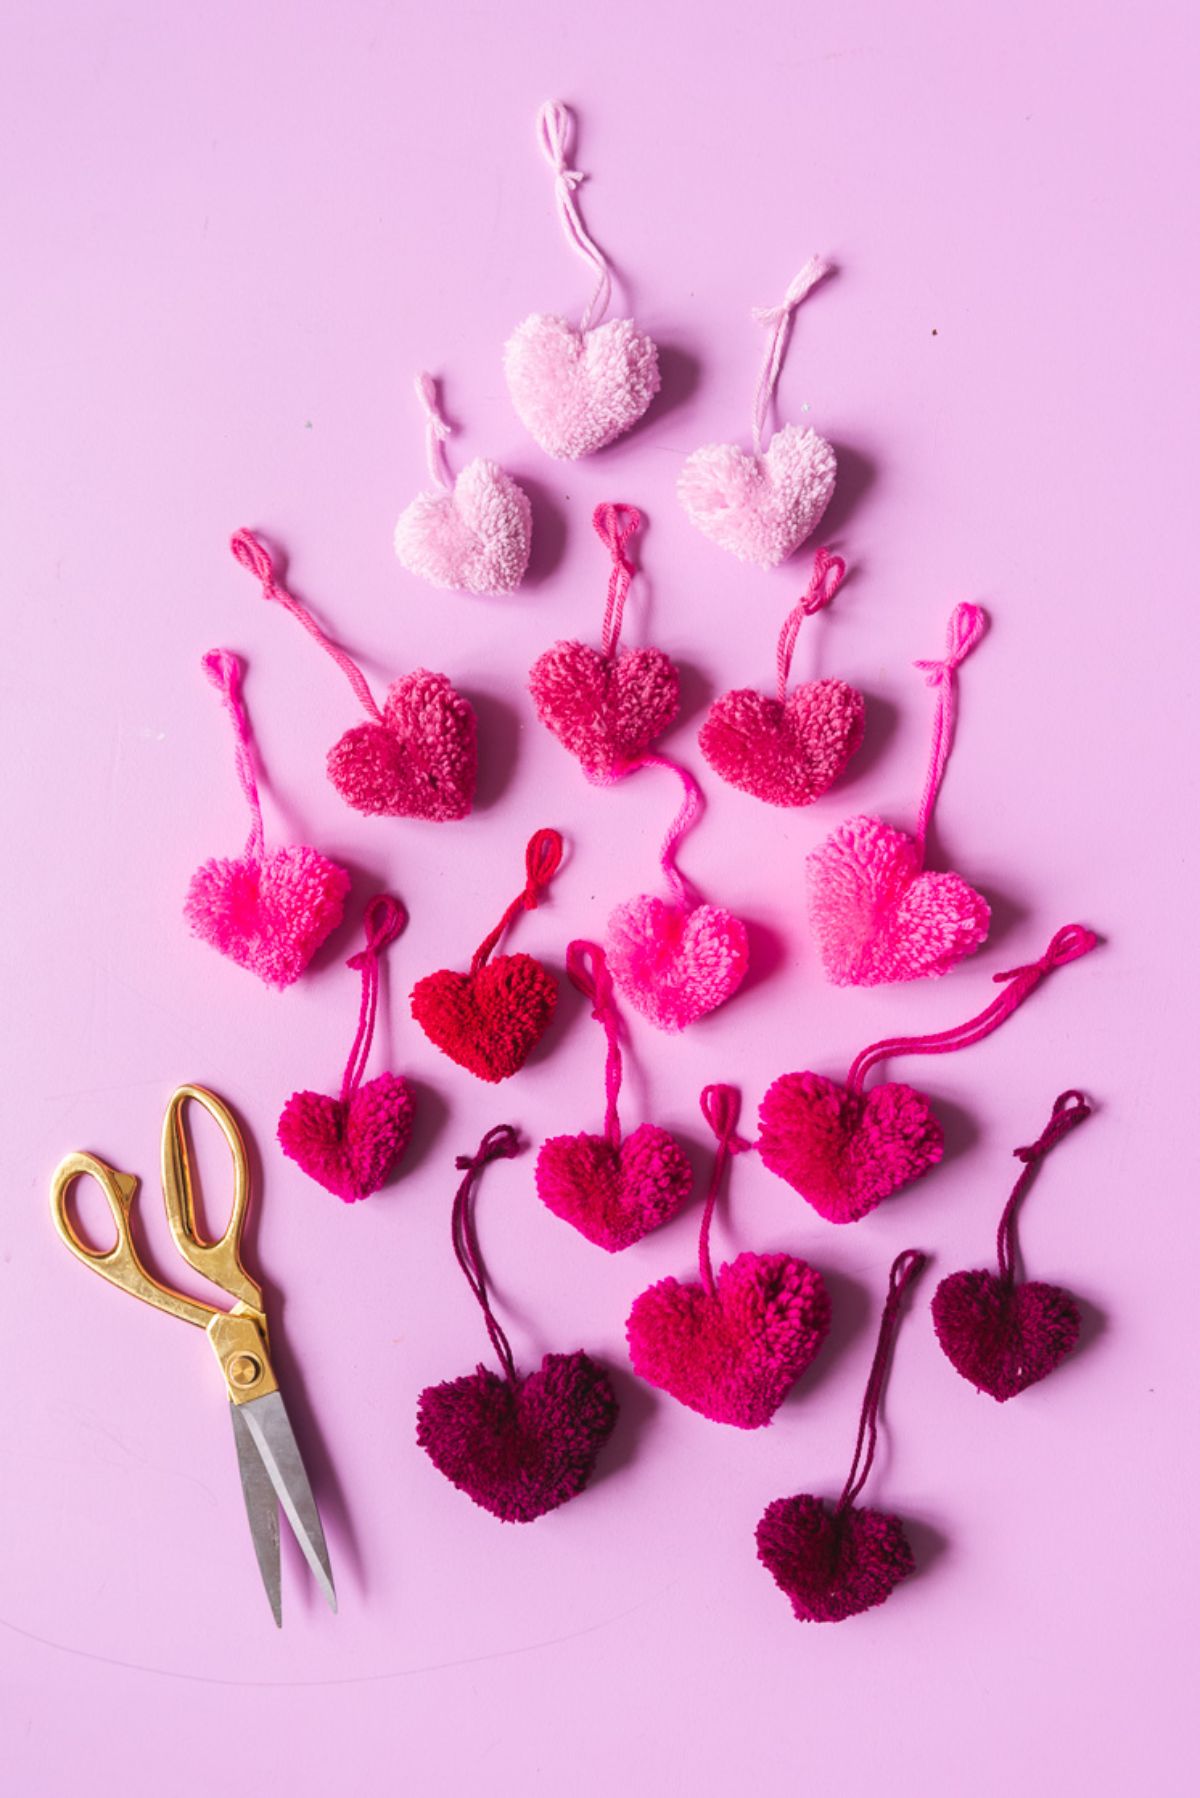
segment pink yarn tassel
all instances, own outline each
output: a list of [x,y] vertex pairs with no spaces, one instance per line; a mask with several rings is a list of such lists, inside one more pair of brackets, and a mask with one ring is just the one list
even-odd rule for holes
[[730,1085],[714,1084],[704,1088],[700,1100],[702,1113],[717,1141],[705,1205],[700,1224],[698,1254],[701,1279],[705,1291],[711,1298],[716,1290],[710,1246],[711,1227],[716,1204],[730,1157],[751,1150],[754,1145],[737,1133],[741,1102],[740,1092]]
[[612,564],[601,635],[602,653],[611,661],[616,655],[620,639],[624,607],[636,568],[625,552],[626,543],[641,529],[642,515],[637,507],[622,503],[601,502],[593,511],[593,527],[611,554]]
[[919,809],[915,837],[923,858],[929,823],[953,742],[957,705],[957,669],[981,640],[986,630],[987,618],[981,607],[965,601],[956,607],[950,618],[947,634],[947,656],[941,661],[917,661],[914,666],[925,673],[927,685],[937,690],[937,698],[930,765]]
[[605,1077],[606,1098],[605,1137],[613,1149],[619,1149],[621,1142],[618,1102],[622,1078],[622,1058],[619,1040],[619,1020],[615,1004],[613,985],[603,949],[595,943],[578,939],[569,943],[566,954],[566,971],[573,985],[592,1005],[591,1017],[604,1027],[607,1047]]
[[235,763],[239,781],[251,814],[251,828],[244,854],[252,861],[261,861],[265,851],[263,818],[253,759],[252,736],[241,693],[241,663],[236,655],[226,649],[216,649],[206,653],[202,659],[202,668],[207,678],[220,695],[233,726],[235,741]]
[[260,582],[264,598],[281,606],[298,621],[342,671],[363,708],[374,722],[382,723],[382,715],[358,665],[326,635],[309,611],[278,582],[272,557],[262,543],[249,529],[241,528],[231,538],[230,547],[235,560]]
[[832,270],[832,265],[819,256],[812,256],[792,282],[782,303],[776,307],[755,309],[751,317],[766,327],[770,335],[755,395],[752,430],[754,453],[762,455],[768,413],[775,394],[795,310],[816,285]]
[[799,631],[805,618],[812,616],[830,604],[845,578],[846,564],[843,558],[822,547],[816,551],[809,587],[785,620],[777,643],[777,701],[781,705],[786,704],[792,660]]
[[554,191],[560,219],[568,242],[578,255],[598,273],[596,289],[581,319],[580,330],[585,333],[603,319],[611,298],[611,270],[606,257],[584,226],[574,194],[586,176],[567,165],[567,158],[574,135],[574,120],[570,109],[559,101],[549,101],[540,108],[537,123],[539,145],[555,176]]
[[436,385],[429,373],[421,372],[415,378],[415,391],[426,418],[426,454],[429,473],[435,484],[446,491],[452,491],[454,483],[450,469],[445,444],[452,431],[438,403]]

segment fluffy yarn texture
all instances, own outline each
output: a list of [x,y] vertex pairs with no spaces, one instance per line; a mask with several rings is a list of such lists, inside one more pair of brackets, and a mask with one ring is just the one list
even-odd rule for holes
[[847,1224],[866,1215],[888,1196],[941,1161],[944,1134],[923,1093],[901,1083],[882,1083],[858,1096],[836,1082],[810,1072],[784,1074],[773,1082],[761,1101],[759,1150],[764,1164],[796,1190],[828,1221]]
[[260,859],[250,855],[205,861],[192,875],[183,910],[193,934],[273,987],[283,989],[300,978],[316,950],[341,920],[351,880],[345,871],[309,846],[290,846],[265,852]]
[[569,1355],[547,1353],[538,1372],[509,1381],[480,1366],[474,1373],[424,1389],[418,1401],[417,1441],[440,1472],[478,1505],[503,1521],[529,1522],[573,1498],[588,1484],[598,1455],[614,1428],[618,1406],[608,1377],[582,1350]]
[[558,459],[577,459],[599,450],[625,433],[641,418],[660,388],[657,346],[631,319],[614,320],[583,333],[559,315],[531,314],[514,330],[504,349],[504,371],[512,402],[525,428],[546,453]]
[[916,1563],[900,1520],[895,1516],[852,1506],[831,1510],[819,1498],[806,1494],[773,1501],[764,1512],[756,1528],[757,1555],[791,1603],[795,1616],[802,1621],[840,1621],[883,1603],[898,1583],[912,1574]]
[[836,985],[869,986],[945,974],[986,939],[991,916],[987,902],[957,874],[923,871],[923,852],[914,837],[868,816],[850,817],[807,857],[810,919],[828,978]]
[[678,670],[668,656],[656,648],[638,648],[610,657],[578,641],[560,641],[538,658],[530,672],[529,687],[539,719],[580,762],[588,779],[598,784],[612,783],[630,770],[676,717],[680,702]]
[[699,749],[714,772],[734,786],[769,803],[782,807],[806,806],[821,796],[838,778],[864,738],[865,706],[862,693],[842,680],[829,678],[797,686],[783,703],[749,688],[726,692],[712,706],[699,734]]
[[1041,1282],[1006,1282],[985,1269],[954,1273],[941,1281],[932,1300],[933,1320],[939,1343],[956,1370],[979,1389],[1002,1403],[1044,1378],[1077,1347],[1081,1324],[1080,1315],[1072,1296],[1059,1287]]
[[693,1179],[691,1166],[682,1148],[666,1130],[651,1124],[641,1124],[617,1146],[599,1134],[560,1135],[543,1142],[534,1172],[538,1194],[551,1212],[573,1226],[592,1243],[611,1252],[621,1251],[677,1215],[691,1194]]
[[441,969],[421,979],[411,993],[412,1015],[431,1042],[461,1066],[485,1081],[497,1083],[520,1069],[549,1024],[555,1009],[558,992],[553,978],[538,960],[522,952],[498,956],[470,974]]
[[788,424],[775,433],[763,455],[749,454],[733,444],[710,444],[690,454],[678,478],[677,493],[686,515],[707,537],[742,560],[770,569],[788,558],[816,528],[833,494],[836,476],[836,459],[832,446],[811,429]]
[[744,979],[748,963],[748,939],[744,923],[728,911],[705,903],[688,908],[651,895],[641,895],[617,907],[609,918],[607,949],[613,979],[620,993],[658,1029],[677,1033],[730,998]]
[[450,492],[428,489],[418,494],[403,511],[395,528],[394,547],[401,564],[410,572],[440,588],[480,594],[507,594],[519,585],[527,569],[531,545],[532,511],[527,494],[505,471],[489,459],[476,458],[459,473]]
[[328,777],[344,800],[360,813],[446,821],[462,819],[471,812],[477,776],[477,725],[474,710],[443,674],[418,669],[392,683],[382,709],[383,723],[367,722],[351,727],[330,750],[327,761]]
[[327,1191],[346,1202],[358,1201],[380,1190],[411,1137],[414,1107],[410,1089],[401,1077],[386,1072],[358,1087],[346,1101],[307,1090],[293,1093],[283,1108],[276,1131],[282,1152]]
[[749,1430],[765,1426],[819,1350],[829,1329],[830,1304],[821,1273],[790,1255],[745,1253],[720,1269],[711,1294],[702,1285],[665,1278],[635,1298],[626,1327],[633,1369],[643,1378],[711,1420]]

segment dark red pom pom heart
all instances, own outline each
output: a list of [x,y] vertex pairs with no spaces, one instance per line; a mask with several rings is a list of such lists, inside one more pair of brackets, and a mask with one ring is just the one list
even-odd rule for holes
[[758,1557],[791,1602],[796,1618],[806,1621],[839,1621],[883,1603],[897,1584],[914,1571],[914,1556],[898,1517],[851,1506],[841,1510],[830,1509],[818,1498],[807,1494],[774,1501],[762,1515],[756,1530]]
[[531,1521],[576,1496],[590,1480],[598,1453],[613,1430],[618,1406],[608,1376],[582,1350],[568,1355],[546,1354],[539,1371],[511,1383],[480,1366],[473,1374],[424,1389],[418,1403],[417,1441],[441,1473],[480,1506],[504,1521]]
[[793,807],[811,804],[833,784],[862,742],[866,709],[860,692],[839,679],[825,679],[798,686],[783,703],[748,688],[727,692],[715,701],[699,734],[699,748],[713,770],[732,785],[776,806]]
[[619,778],[646,754],[656,737],[671,724],[679,708],[679,675],[674,665],[662,651],[651,647],[634,649],[611,658],[580,642],[559,642],[539,658],[530,672],[530,688],[539,718],[580,762],[589,780],[605,784]]
[[474,710],[444,676],[419,668],[390,685],[380,721],[360,724],[346,731],[330,751],[326,762],[330,780],[346,802],[362,813],[442,821],[460,820],[471,812],[477,776],[477,728]]
[[420,980],[411,994],[412,1014],[431,1042],[458,1064],[487,1082],[496,1083],[518,1072],[553,1017],[557,996],[555,981],[538,960],[522,952],[498,957],[471,974],[440,970]]
[[693,1172],[684,1151],[668,1132],[652,1124],[642,1124],[616,1148],[605,1136],[585,1134],[548,1138],[539,1152],[535,1175],[539,1195],[550,1211],[579,1230],[589,1241],[611,1252],[621,1251],[675,1216],[690,1196]]
[[356,1089],[347,1101],[308,1091],[294,1093],[283,1108],[278,1125],[278,1139],[283,1152],[323,1188],[348,1202],[360,1200],[378,1191],[410,1140],[413,1123],[413,1099],[404,1079],[386,1072]]
[[854,1221],[872,1211],[882,1200],[938,1163],[943,1153],[943,1131],[925,1096],[900,1083],[884,1083],[859,1096],[833,1081],[809,1072],[782,1075],[770,1086],[760,1105],[760,1151],[764,1164],[801,1194],[823,1217],[836,1224]]
[[1017,1283],[1004,1280],[985,1270],[955,1272],[940,1282],[931,1304],[938,1341],[956,1370],[980,1390],[1003,1402],[1045,1377],[1076,1347],[1080,1330],[1080,1314],[1074,1301],[1064,1289],[1042,1282]]

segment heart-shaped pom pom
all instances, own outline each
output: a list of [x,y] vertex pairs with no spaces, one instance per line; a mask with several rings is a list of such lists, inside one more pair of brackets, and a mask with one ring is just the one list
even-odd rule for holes
[[684,907],[651,895],[641,895],[614,909],[608,924],[608,954],[614,982],[625,998],[659,1029],[677,1033],[727,1000],[740,986],[748,966],[748,941],[745,923],[726,910],[707,904]]
[[552,1019],[557,999],[556,982],[539,961],[525,953],[499,956],[470,974],[441,969],[420,980],[411,992],[412,1015],[432,1043],[458,1064],[485,1081],[496,1083],[519,1071]]
[[414,1107],[410,1090],[402,1077],[385,1073],[359,1086],[346,1101],[309,1091],[295,1092],[280,1115],[277,1134],[283,1152],[328,1192],[348,1203],[363,1199],[381,1189],[411,1137]]
[[642,417],[660,388],[660,377],[656,344],[629,319],[617,319],[582,333],[561,316],[536,314],[528,316],[512,333],[504,349],[504,373],[515,410],[532,437],[547,454],[558,459],[577,459],[599,450],[623,435]]
[[530,501],[521,487],[493,461],[477,457],[459,473],[450,491],[423,490],[404,509],[395,528],[394,547],[401,564],[409,571],[439,588],[482,594],[506,594],[517,588],[526,571],[530,555],[532,520]]
[[192,875],[183,910],[193,933],[270,986],[283,990],[301,976],[318,947],[340,922],[351,881],[345,871],[309,846],[288,846],[254,856],[207,860]]
[[760,1105],[760,1154],[765,1165],[789,1184],[831,1223],[849,1223],[866,1215],[884,1199],[940,1162],[943,1151],[943,1131],[923,1094],[901,1083],[880,1083],[864,1094],[855,1094],[828,1078],[806,1072],[781,1075],[768,1089]]
[[611,1252],[620,1251],[674,1218],[686,1202],[692,1190],[692,1169],[683,1149],[667,1131],[651,1124],[641,1124],[617,1146],[601,1135],[554,1136],[542,1144],[534,1174],[539,1196],[551,1212],[573,1226],[592,1243]]
[[940,1345],[957,1371],[979,1389],[1003,1403],[1050,1374],[1077,1346],[1081,1324],[1078,1308],[1067,1291],[1044,1282],[1005,1282],[986,1270],[962,1271],[941,1280],[932,1302],[933,1321]]
[[787,425],[775,433],[763,455],[751,455],[732,444],[709,444],[690,454],[678,478],[677,493],[687,517],[710,539],[739,558],[766,568],[774,567],[793,554],[817,526],[831,498],[836,480],[836,459],[832,446],[810,428]]
[[418,1402],[417,1441],[440,1472],[478,1505],[503,1521],[529,1522],[568,1501],[588,1484],[596,1461],[615,1424],[618,1406],[608,1377],[582,1350],[571,1354],[546,1354],[538,1372],[509,1381],[481,1367],[472,1374],[424,1389]]
[[715,701],[699,734],[699,747],[710,767],[732,785],[773,805],[791,807],[812,804],[834,783],[862,742],[866,710],[861,692],[842,680],[829,678],[797,686],[783,703],[751,689],[730,690]]
[[402,816],[433,821],[455,821],[471,812],[477,777],[477,726],[474,710],[443,674],[417,669],[394,682],[389,688],[380,723],[367,722],[350,728],[330,750],[326,764],[331,782],[351,807],[368,815]]
[[898,1583],[913,1573],[915,1559],[899,1518],[853,1505],[835,1510],[808,1494],[775,1500],[763,1513],[756,1530],[757,1555],[791,1603],[795,1616],[802,1621],[840,1621],[883,1603]]
[[617,780],[639,762],[657,738],[673,722],[680,704],[678,670],[664,652],[652,647],[632,649],[612,658],[582,643],[562,641],[541,655],[530,670],[529,685],[538,717],[580,762],[589,780],[601,785]]

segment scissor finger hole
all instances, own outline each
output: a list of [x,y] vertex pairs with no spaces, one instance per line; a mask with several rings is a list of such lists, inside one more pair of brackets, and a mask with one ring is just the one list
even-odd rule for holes
[[231,1205],[231,1167],[230,1148],[218,1124],[201,1105],[193,1102],[183,1106],[180,1115],[190,1177],[194,1236],[202,1245],[211,1246],[220,1241],[229,1226]]
[[92,1258],[102,1258],[112,1253],[119,1241],[116,1221],[109,1202],[97,1180],[86,1174],[73,1179],[63,1201],[66,1224],[79,1246]]

